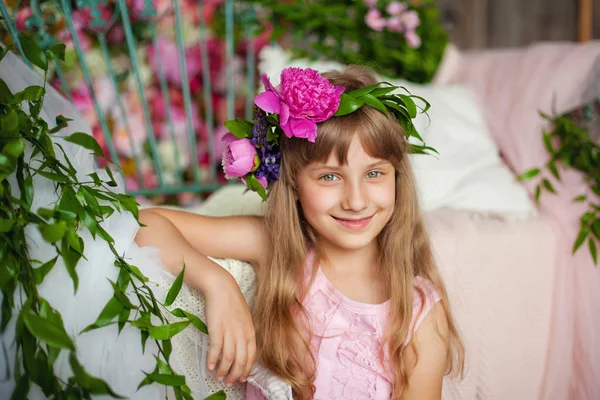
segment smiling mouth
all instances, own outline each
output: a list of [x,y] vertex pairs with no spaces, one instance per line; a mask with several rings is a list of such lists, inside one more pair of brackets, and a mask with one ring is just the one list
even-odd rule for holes
[[336,221],[346,228],[353,230],[360,230],[366,228],[372,220],[373,216],[369,216],[369,217],[358,219],[348,219],[333,217]]

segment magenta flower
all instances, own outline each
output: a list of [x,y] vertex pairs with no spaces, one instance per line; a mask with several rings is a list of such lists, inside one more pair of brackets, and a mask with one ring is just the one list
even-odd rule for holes
[[232,140],[227,144],[223,153],[222,164],[225,175],[227,179],[237,178],[242,177],[258,168],[260,161],[255,148],[252,144],[249,139],[244,138],[240,139]]
[[365,23],[372,29],[376,31],[382,31],[386,26],[387,21],[382,16],[380,11],[375,9],[371,9],[365,16]]
[[279,114],[281,126],[287,137],[291,138],[293,136],[307,139],[311,142],[315,142],[317,135],[317,123],[324,121],[332,117],[339,107],[340,99],[345,87],[333,85],[317,71],[309,68],[305,69],[297,68],[285,68],[281,74],[281,83],[278,89],[273,87],[265,73],[262,77],[266,91],[255,98],[255,103],[259,108],[268,113]]

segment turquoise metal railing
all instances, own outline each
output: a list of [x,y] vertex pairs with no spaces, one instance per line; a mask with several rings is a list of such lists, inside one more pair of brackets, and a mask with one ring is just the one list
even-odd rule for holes
[[[21,32],[33,37],[44,50],[59,42],[65,42],[70,52],[67,62],[52,59],[52,83],[88,117],[96,137],[104,147],[109,158],[119,166],[126,179],[128,192],[137,196],[148,196],[211,192],[224,183],[220,178],[218,151],[223,122],[239,112],[251,118],[256,81],[256,48],[257,18],[251,5],[234,4],[232,0],[94,0],[0,1],[0,34],[4,33],[4,41],[14,43],[16,53],[21,52],[18,36]],[[237,51],[243,41],[245,52]]]

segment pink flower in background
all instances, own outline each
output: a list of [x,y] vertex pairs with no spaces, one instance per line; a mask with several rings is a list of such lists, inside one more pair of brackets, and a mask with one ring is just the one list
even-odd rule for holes
[[256,169],[259,165],[260,161],[256,151],[256,149],[249,139],[240,139],[227,137],[225,140],[230,140],[227,144],[223,153],[222,162],[223,169],[227,178],[229,179],[238,177],[242,177]]
[[150,16],[147,10],[149,8],[146,6],[147,0],[127,0],[128,7],[130,11],[130,17],[135,20],[159,19],[166,14],[171,10],[172,0],[152,0],[152,5],[155,13],[154,16]]
[[263,74],[262,78],[266,91],[255,98],[255,104],[265,112],[279,114],[281,126],[287,137],[293,137],[305,138],[314,143],[317,136],[317,122],[322,122],[332,117],[339,107],[340,98],[345,89],[341,86],[334,86],[317,71],[309,68],[305,69],[297,68],[285,68],[281,74],[281,84],[279,90],[273,87],[267,76]]
[[28,6],[17,11],[15,18],[15,22],[16,28],[18,31],[22,31],[27,29],[26,24],[27,19],[31,17],[33,15],[31,10]]
[[417,33],[413,30],[412,30],[405,33],[405,39],[407,40],[407,44],[412,48],[416,48],[420,47],[421,43],[421,40]]
[[83,7],[72,12],[72,19],[74,24],[77,29],[84,29],[93,32],[106,32],[111,26],[111,22],[113,22],[113,12],[109,7],[100,2],[96,6],[100,14],[98,18],[94,18],[92,15],[92,9],[89,7]]
[[365,16],[365,23],[372,29],[376,31],[381,31],[385,27],[387,22],[385,18],[383,18],[380,11],[375,9],[370,9]]
[[417,12],[413,10],[409,10],[404,12],[399,16],[406,31],[411,31],[416,29],[420,24],[420,20]]
[[[147,132],[143,115],[139,114],[128,114],[126,122],[118,120],[112,130],[113,143],[118,154],[130,158],[134,156],[134,154],[141,156],[142,149],[143,145],[147,138]],[[131,137],[128,136],[128,130]]]
[[125,40],[125,34],[123,26],[119,24],[115,24],[112,28],[110,28],[106,35],[107,42],[110,44],[119,44],[124,42]]
[[400,32],[404,31],[404,24],[403,24],[401,19],[400,18],[395,16],[388,19],[387,24],[387,28],[391,31],[396,32]]
[[407,4],[395,1],[388,5],[386,9],[387,13],[393,16],[395,16],[399,15],[404,12],[407,8]]
[[377,3],[377,0],[364,0],[364,4],[368,6],[366,7],[372,8],[376,7]]

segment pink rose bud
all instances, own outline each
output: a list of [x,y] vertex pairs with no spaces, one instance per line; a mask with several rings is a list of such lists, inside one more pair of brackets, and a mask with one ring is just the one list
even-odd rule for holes
[[387,27],[390,31],[397,32],[403,32],[404,30],[404,26],[400,18],[398,17],[392,17],[390,18],[389,18],[387,23]]
[[227,179],[242,177],[251,172],[257,169],[260,164],[260,160],[257,154],[256,149],[249,139],[244,138],[232,141],[227,144],[223,153],[222,164]]
[[381,31],[386,25],[386,21],[381,15],[380,11],[372,9],[365,15],[365,23],[372,29],[376,31]]
[[417,33],[413,30],[414,31],[409,31],[405,33],[405,38],[407,41],[408,46],[412,48],[416,48],[420,47],[421,43],[420,37],[419,37]]
[[403,24],[406,31],[412,31],[416,29],[420,24],[420,20],[417,12],[413,10],[409,10],[401,14],[400,18],[401,18]]
[[394,1],[387,6],[386,10],[389,15],[395,16],[399,15],[404,12],[407,8],[407,7],[406,3],[402,3],[395,1]]
[[[256,176],[257,181],[266,189],[267,189],[268,183],[266,177],[260,177]],[[245,178],[242,177],[241,179],[243,183],[247,186],[248,186],[246,181]]]

